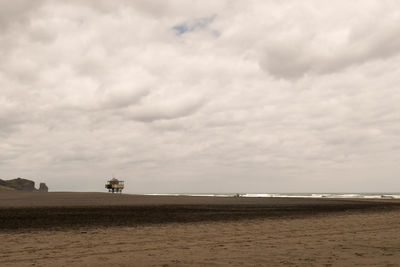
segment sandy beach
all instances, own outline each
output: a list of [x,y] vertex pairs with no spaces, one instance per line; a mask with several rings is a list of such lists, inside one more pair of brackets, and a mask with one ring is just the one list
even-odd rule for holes
[[125,195],[117,195],[97,193],[17,193],[1,192],[0,197],[0,266],[7,266],[157,266],[366,266],[400,266],[400,202],[395,200],[248,198],[182,197]]
[[305,266],[400,266],[400,0],[340,1],[319,1],[159,0],[78,0],[68,1],[0,0],[0,266],[108,266]]

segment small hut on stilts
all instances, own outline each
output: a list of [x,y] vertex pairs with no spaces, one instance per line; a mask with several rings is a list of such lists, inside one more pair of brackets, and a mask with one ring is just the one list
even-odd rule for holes
[[110,179],[112,180],[107,181],[105,188],[109,190],[107,191],[114,193],[114,192],[119,193],[117,192],[122,193],[122,191],[124,188],[124,181],[121,181],[115,178]]

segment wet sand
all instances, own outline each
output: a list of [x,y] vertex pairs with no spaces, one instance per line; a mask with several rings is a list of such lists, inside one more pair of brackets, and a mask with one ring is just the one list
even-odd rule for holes
[[36,194],[22,193],[18,196],[0,192],[0,266],[108,266],[112,265],[129,266],[275,266],[283,265],[302,266],[400,266],[400,202],[395,200],[294,199],[274,198],[229,198],[114,195],[97,193],[60,193]]

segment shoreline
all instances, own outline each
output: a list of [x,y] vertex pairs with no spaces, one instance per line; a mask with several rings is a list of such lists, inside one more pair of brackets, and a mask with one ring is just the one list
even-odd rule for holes
[[364,199],[300,198],[247,198],[227,197],[221,198],[211,197],[177,196],[116,195],[103,193],[3,193],[0,196],[0,229],[11,231],[34,229],[61,229],[65,228],[131,226],[176,223],[211,222],[262,219],[285,219],[307,217],[327,214],[379,212],[384,211],[400,211],[400,200]]

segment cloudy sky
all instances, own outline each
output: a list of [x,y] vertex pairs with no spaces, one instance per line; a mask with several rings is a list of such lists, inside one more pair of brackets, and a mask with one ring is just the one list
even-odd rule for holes
[[203,0],[63,1],[0,0],[0,179],[20,177],[46,182],[51,190],[103,191],[106,179],[114,175],[125,179],[129,193],[208,192],[303,192],[400,191],[400,2],[396,0],[322,1],[318,0],[260,1]]

